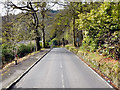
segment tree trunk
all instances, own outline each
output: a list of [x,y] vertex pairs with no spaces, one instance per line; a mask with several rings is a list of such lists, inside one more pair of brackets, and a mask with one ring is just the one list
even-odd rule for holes
[[40,42],[39,44],[40,38],[41,37],[36,37],[35,41],[36,39],[36,51],[39,51],[41,47],[40,46]]
[[76,42],[75,29],[75,15],[73,18],[73,44],[76,48],[77,44],[76,46]]
[[39,21],[36,13],[34,13],[32,14],[34,19],[35,25],[35,29],[36,39],[35,37],[36,43],[36,51],[39,51],[41,49],[39,41],[40,41],[40,38],[38,30],[39,25],[38,27]]
[[63,37],[62,40],[63,47],[65,47],[65,39]]
[[44,24],[45,14],[43,10],[42,15],[42,45],[44,49],[45,47],[45,25]]
[[44,49],[45,47],[45,32],[43,27],[42,32],[42,45]]

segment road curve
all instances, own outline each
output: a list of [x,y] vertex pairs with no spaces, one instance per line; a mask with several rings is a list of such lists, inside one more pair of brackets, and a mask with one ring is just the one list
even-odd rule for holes
[[15,85],[14,89],[15,88],[110,88],[110,86],[102,79],[95,73],[82,62],[76,55],[71,52],[70,52],[64,48],[55,48],[49,53],[37,64]]

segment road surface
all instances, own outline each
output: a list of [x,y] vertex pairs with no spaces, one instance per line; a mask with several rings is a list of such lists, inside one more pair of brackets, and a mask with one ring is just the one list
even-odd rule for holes
[[29,71],[20,81],[16,84],[14,88],[110,88],[110,86],[94,72],[83,62],[74,54],[63,48],[54,48],[50,53],[45,56],[42,60]]

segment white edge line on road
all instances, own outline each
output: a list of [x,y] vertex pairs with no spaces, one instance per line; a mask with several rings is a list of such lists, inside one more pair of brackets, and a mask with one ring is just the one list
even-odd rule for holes
[[91,68],[84,62],[80,59],[77,55],[70,51],[65,48],[66,50],[74,54],[77,58],[81,60],[84,64],[85,65],[92,71],[94,72],[92,73],[94,73],[102,80],[111,88],[114,88],[105,80],[96,72]]
[[23,73],[16,79],[5,88],[8,89],[12,86],[12,85],[17,83],[19,79],[20,79],[26,75],[38,62],[52,50],[51,48],[50,50],[48,50],[45,54],[41,55],[42,56],[38,59],[37,60],[37,61],[30,66],[27,70],[26,69],[24,73]]
[[111,88],[114,88],[105,80],[96,72],[91,68],[84,62],[76,55],[76,57],[80,59],[83,63],[85,65],[92,71],[94,72],[92,73],[94,73],[102,80]]

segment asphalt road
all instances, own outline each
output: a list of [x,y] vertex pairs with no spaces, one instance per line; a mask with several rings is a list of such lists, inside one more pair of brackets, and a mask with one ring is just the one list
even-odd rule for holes
[[45,56],[42,60],[29,71],[15,86],[15,88],[110,88],[110,86],[94,72],[83,62],[74,54],[63,48],[54,48],[50,53]]

